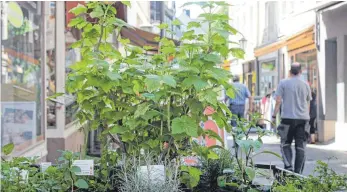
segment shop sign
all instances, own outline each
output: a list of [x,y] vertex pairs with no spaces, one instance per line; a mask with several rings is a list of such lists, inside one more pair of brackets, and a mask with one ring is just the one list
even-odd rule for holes
[[23,13],[21,7],[17,4],[19,3],[13,2],[9,2],[8,5],[8,19],[9,21],[14,27],[19,28],[23,25],[24,20]]

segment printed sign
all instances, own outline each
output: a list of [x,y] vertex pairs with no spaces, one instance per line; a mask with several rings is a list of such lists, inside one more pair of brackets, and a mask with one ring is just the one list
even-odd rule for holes
[[77,175],[94,175],[94,160],[76,160],[73,162],[73,166],[76,166],[80,168],[81,170],[81,172],[74,173]]
[[3,146],[9,143],[14,143],[15,147],[15,152],[21,151],[29,145],[34,144],[36,140],[37,121],[36,114],[36,102],[1,102],[1,112],[3,120],[2,127],[2,136],[1,145]]
[[40,166],[41,168],[41,172],[45,172],[47,168],[51,166],[53,164],[50,162],[42,162]]

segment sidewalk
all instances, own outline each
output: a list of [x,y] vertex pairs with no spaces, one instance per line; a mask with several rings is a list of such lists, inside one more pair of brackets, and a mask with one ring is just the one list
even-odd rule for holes
[[[343,173],[347,174],[347,151],[338,150],[334,149],[334,145],[322,145],[316,144],[314,145],[308,144],[306,149],[307,157],[305,166],[303,174],[306,175],[312,174],[314,170],[317,160],[321,160],[328,163],[330,168],[331,168],[338,173]],[[263,138],[264,145],[260,151],[266,150],[274,152],[280,154],[280,140],[275,136],[267,136]],[[270,154],[261,154],[254,158],[255,163],[262,164],[271,164],[283,167],[283,162],[277,157]],[[231,148],[233,141],[228,139],[227,143],[229,148]],[[295,159],[295,153],[294,143],[292,144],[293,156]],[[256,135],[252,134],[251,137],[256,139]]]

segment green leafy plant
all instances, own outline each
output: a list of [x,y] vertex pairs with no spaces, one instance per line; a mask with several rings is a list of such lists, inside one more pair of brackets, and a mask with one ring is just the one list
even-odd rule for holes
[[[241,190],[250,188],[254,179],[257,174],[263,174],[256,169],[253,158],[261,154],[267,154],[276,156],[281,159],[280,155],[271,151],[260,151],[263,144],[262,139],[265,135],[269,135],[273,133],[266,130],[257,127],[257,123],[261,117],[260,114],[254,113],[256,114],[251,114],[250,122],[244,119],[236,119],[237,126],[233,129],[232,135],[234,144],[233,149],[233,154],[236,162],[235,171],[233,178],[229,178],[230,182],[229,185],[236,186]],[[256,129],[257,138],[253,140],[250,136],[250,132],[252,128]]]
[[340,175],[336,173],[336,172],[329,168],[327,163],[321,161],[317,161],[317,165],[314,171],[315,176],[311,175],[307,178],[303,178],[289,177],[285,178],[285,182],[282,184],[277,184],[274,186],[273,191],[278,192],[290,191],[297,192],[307,192],[311,191],[320,192],[326,192],[343,191],[347,190],[347,175]]
[[[119,34],[122,27],[130,27],[123,21],[115,17],[116,10],[112,5],[101,2],[89,2],[86,6],[80,5],[70,11],[77,16],[68,25],[82,30],[82,39],[73,44],[72,48],[81,48],[82,60],[71,66],[73,72],[68,75],[67,88],[68,93],[77,95],[77,103],[79,107],[78,118],[82,124],[89,120],[93,129],[102,128],[102,138],[112,137],[120,146],[120,155],[132,156],[140,154],[141,149],[166,159],[172,159],[193,153],[191,146],[192,137],[207,136],[222,140],[219,136],[199,128],[199,122],[207,120],[207,116],[202,113],[206,107],[211,106],[215,111],[213,117],[220,128],[231,130],[223,111],[228,110],[225,104],[218,100],[217,92],[224,88],[229,96],[233,96],[233,88],[228,82],[231,77],[230,73],[220,68],[223,59],[231,55],[239,57],[244,56],[242,50],[235,48],[230,49],[228,38],[220,34],[221,30],[226,34],[234,35],[237,31],[229,25],[227,15],[213,12],[214,8],[222,4],[215,2],[208,2],[202,6],[208,8],[208,12],[200,15],[201,21],[189,24],[191,28],[195,28],[206,22],[209,26],[207,35],[196,35],[193,30],[185,31],[179,42],[163,37],[154,38],[160,46],[157,54],[149,55],[144,52],[150,47],[138,47],[131,45],[129,39],[123,39]],[[112,44],[107,42],[107,38],[116,31],[118,39],[124,50],[123,54]],[[167,24],[161,24],[159,28],[169,31]],[[102,139],[103,146],[107,146],[108,139]],[[83,18],[93,18],[95,22],[90,22]]]
[[216,152],[217,157],[213,159],[201,159],[202,169],[201,167],[202,174],[199,183],[196,188],[193,189],[196,191],[201,191],[217,192],[222,190],[218,184],[218,178],[223,175],[224,175],[223,171],[230,169],[230,170],[234,170],[235,163],[231,151],[223,149],[218,149]]

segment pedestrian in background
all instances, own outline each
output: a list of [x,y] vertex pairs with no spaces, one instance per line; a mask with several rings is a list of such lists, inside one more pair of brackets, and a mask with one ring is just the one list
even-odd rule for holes
[[316,93],[313,90],[312,92],[312,99],[310,103],[310,119],[309,123],[310,127],[310,142],[311,144],[315,144],[315,140],[316,126],[317,109]]
[[[290,77],[280,81],[276,93],[276,103],[274,112],[272,116],[273,121],[275,121],[281,105],[282,103],[281,124],[276,128],[281,139],[281,151],[284,163],[284,168],[291,171],[301,174],[304,168],[306,157],[306,144],[309,137],[309,122],[310,118],[309,107],[311,99],[311,91],[309,85],[301,79],[301,63],[292,63],[290,71]],[[295,157],[294,170],[292,164],[292,152],[291,145],[295,138]]]
[[233,79],[233,84],[232,82],[235,92],[235,97],[233,98],[228,97],[229,103],[229,108],[233,115],[231,123],[232,126],[235,127],[237,126],[236,118],[240,119],[245,117],[245,112],[246,100],[249,99],[249,111],[252,111],[252,97],[247,87],[239,82],[240,80],[239,76],[237,76],[235,75]]

